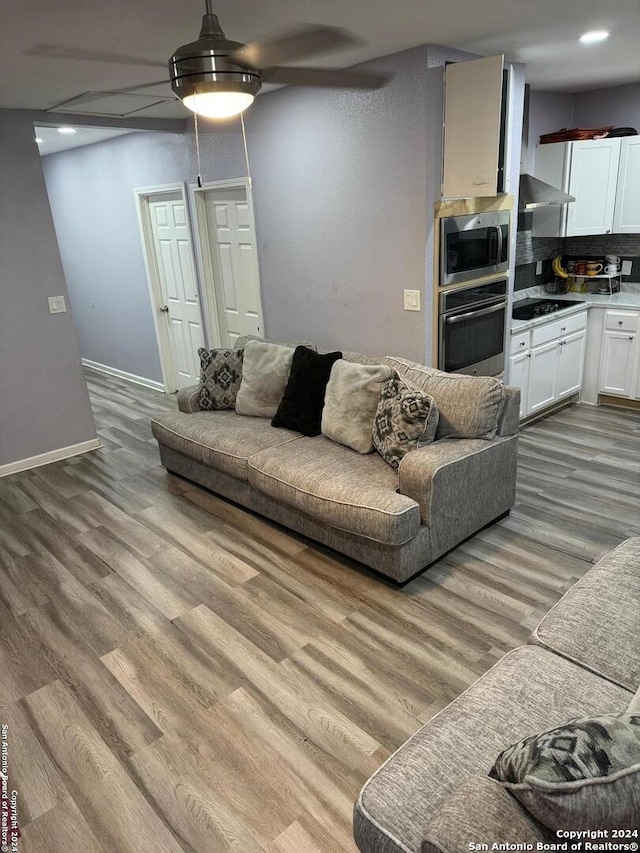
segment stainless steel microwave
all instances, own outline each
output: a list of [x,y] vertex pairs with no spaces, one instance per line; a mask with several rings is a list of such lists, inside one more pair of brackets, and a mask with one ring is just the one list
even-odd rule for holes
[[510,218],[510,211],[491,211],[486,213],[442,218],[441,223],[441,264],[440,287],[474,280],[487,275],[493,275],[506,272],[509,264]]

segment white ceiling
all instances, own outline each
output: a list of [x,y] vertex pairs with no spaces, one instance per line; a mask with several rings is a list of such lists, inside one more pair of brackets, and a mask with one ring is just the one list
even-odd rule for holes
[[42,140],[38,145],[40,155],[44,156],[66,150],[92,144],[132,132],[128,130],[112,128],[87,127],[72,125],[76,132],[71,134],[58,132],[58,126],[47,126],[35,124],[34,131],[36,138]]
[[[362,47],[315,59],[307,64],[346,66],[424,43],[444,44],[485,54],[504,52],[507,58],[527,63],[527,80],[537,89],[578,91],[640,81],[640,2],[632,0],[526,0],[368,0],[246,0],[217,0],[214,6],[229,37],[243,42],[304,22],[343,26],[361,35],[368,42]],[[197,37],[204,3],[199,0],[108,0],[3,0],[0,39],[0,107],[42,109],[89,91],[105,91],[164,78],[166,61],[176,47]],[[42,44],[130,56],[130,63],[52,58],[24,53]],[[144,117],[183,118],[188,113],[178,102],[167,102],[139,114]],[[581,33],[593,29],[609,29],[612,37],[602,44],[584,48],[577,40]],[[168,85],[144,90],[145,94],[171,94]]]

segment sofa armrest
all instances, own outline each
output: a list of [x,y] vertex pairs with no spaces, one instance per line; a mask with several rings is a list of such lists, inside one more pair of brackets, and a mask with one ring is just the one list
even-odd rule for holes
[[422,523],[431,529],[432,560],[444,553],[470,535],[510,509],[515,502],[517,455],[517,436],[497,437],[489,441],[481,439],[445,439],[408,453],[399,463],[399,492],[412,498],[420,505]]
[[199,398],[199,385],[194,385],[179,390],[177,394],[177,403],[179,411],[187,413],[194,413],[200,411]]
[[446,800],[427,826],[420,853],[456,853],[470,850],[473,842],[523,844],[557,840],[552,832],[541,826],[499,782],[488,777],[474,776],[469,779]]

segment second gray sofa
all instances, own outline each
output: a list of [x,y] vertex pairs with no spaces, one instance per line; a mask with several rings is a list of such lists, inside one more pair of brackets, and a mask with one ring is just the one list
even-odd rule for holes
[[500,783],[487,776],[500,752],[522,738],[540,733],[574,718],[622,712],[628,708],[640,683],[640,538],[632,538],[613,550],[576,583],[543,619],[526,645],[512,651],[408,740],[364,785],[354,809],[354,835],[361,853],[468,853],[472,842],[526,844],[563,841],[550,830],[540,825]]
[[[515,500],[519,391],[490,379],[452,376],[402,359],[345,353],[346,360],[367,364],[387,364],[417,386],[441,377],[441,391],[429,389],[440,409],[439,441],[406,454],[397,472],[376,453],[363,455],[321,436],[309,438],[292,431],[272,427],[269,419],[239,416],[235,411],[200,411],[197,387],[179,392],[177,412],[156,416],[152,422],[153,433],[159,443],[162,463],[168,469],[353,558],[399,582],[406,581],[471,534],[509,511]],[[450,438],[454,421],[476,433],[491,427],[488,438]]]

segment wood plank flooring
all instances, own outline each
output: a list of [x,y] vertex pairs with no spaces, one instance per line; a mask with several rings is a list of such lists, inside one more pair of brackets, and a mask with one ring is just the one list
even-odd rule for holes
[[352,563],[163,471],[149,427],[151,414],[176,407],[173,398],[90,372],[89,385],[103,450],[0,480],[0,722],[8,724],[10,785],[18,790],[22,853],[156,852],[337,853],[356,850],[351,837],[352,804],[362,783],[403,741],[510,649],[524,642],[540,617],[589,566],[628,536],[640,534],[640,415],[619,410],[572,407],[527,428],[521,435],[517,503],[509,517],[469,539],[401,591]]

